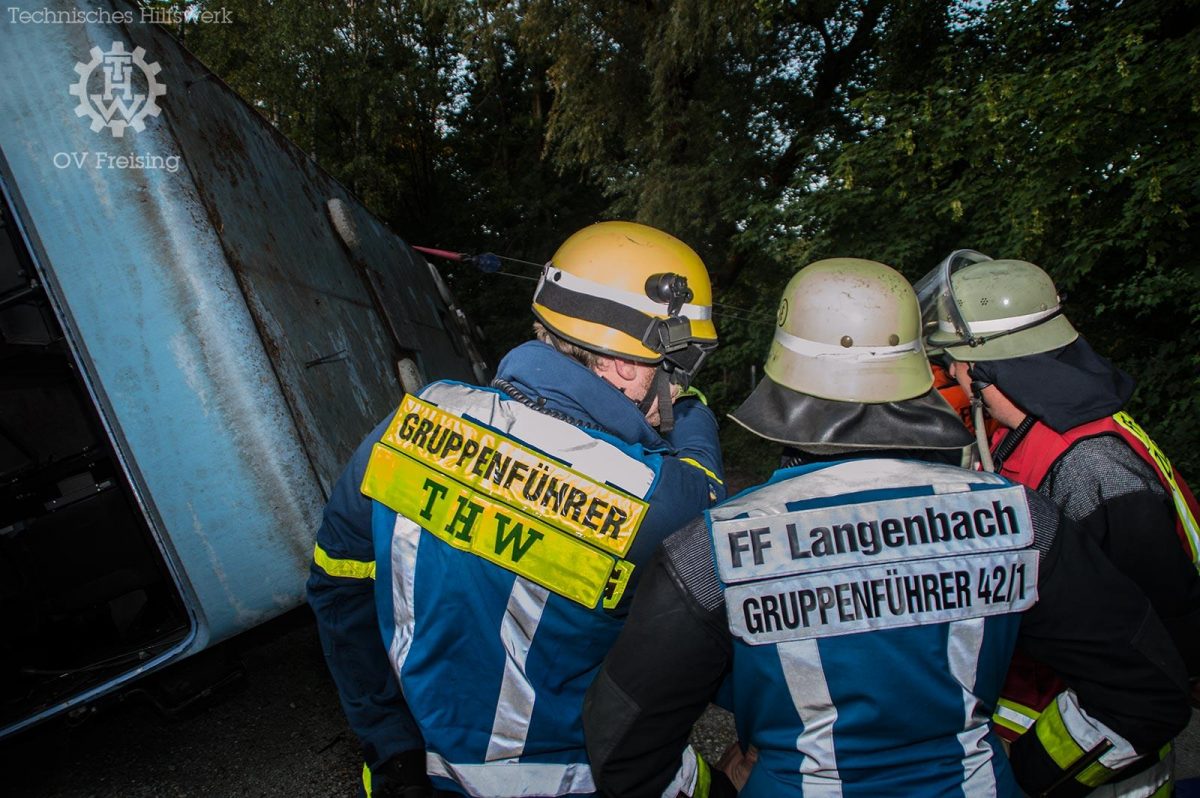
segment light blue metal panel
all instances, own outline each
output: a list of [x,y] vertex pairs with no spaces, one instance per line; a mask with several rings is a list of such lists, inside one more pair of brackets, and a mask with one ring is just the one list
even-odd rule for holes
[[[183,49],[175,47],[164,32],[142,28],[132,33],[161,63],[161,78],[176,89],[166,98],[164,115],[185,158],[199,197],[246,299],[314,468],[324,487],[331,485],[362,436],[398,404],[401,392],[396,369],[397,358],[414,353],[429,378],[474,378],[465,353],[452,350],[450,334],[438,318],[440,299],[426,264],[312,160],[284,138]],[[331,223],[326,204],[334,198],[345,206],[352,230],[349,248]]]
[[[220,241],[171,126],[172,107],[188,103],[186,86],[164,68],[157,78],[168,88],[160,118],[147,118],[145,130],[116,138],[106,129],[95,133],[75,111],[77,99],[69,93],[76,62],[88,62],[91,48],[145,44],[147,61],[163,60],[172,43],[150,25],[9,24],[0,27],[0,67],[11,79],[0,81],[0,135],[6,184],[16,199],[16,213],[33,240],[33,252],[78,351],[105,421],[200,625],[190,647],[193,651],[272,616],[299,603],[323,496],[272,365]],[[183,156],[179,170],[119,168],[110,156]],[[256,211],[265,215],[289,213],[286,208],[267,206]],[[31,11],[47,6],[41,2],[24,4]]]

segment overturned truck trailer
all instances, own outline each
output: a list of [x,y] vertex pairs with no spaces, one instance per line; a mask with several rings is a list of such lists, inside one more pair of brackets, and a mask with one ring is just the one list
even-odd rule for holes
[[186,657],[300,604],[320,509],[340,468],[364,434],[397,403],[402,392],[428,378],[483,379],[467,326],[436,272],[157,25],[143,24],[133,6],[37,2],[0,24],[0,191],[0,737],[87,703],[151,671]]

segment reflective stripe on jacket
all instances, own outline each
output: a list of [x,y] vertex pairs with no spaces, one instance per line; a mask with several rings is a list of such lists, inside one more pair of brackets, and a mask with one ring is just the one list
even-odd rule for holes
[[[1040,422],[1034,424],[1013,453],[1002,465],[1001,474],[1036,490],[1059,459],[1078,441],[1105,434],[1118,436],[1151,467],[1171,499],[1176,515],[1177,532],[1180,542],[1192,561],[1200,569],[1200,531],[1197,520],[1200,515],[1200,506],[1189,487],[1158,446],[1127,413],[1123,412],[1087,423],[1060,434]],[[1005,439],[1009,431],[1001,430],[992,439],[993,450]]]
[[586,795],[595,792],[585,753],[581,721],[583,695],[621,627],[618,609],[629,605],[626,591],[637,581],[638,570],[664,537],[705,509],[710,476],[680,459],[540,412],[495,390],[436,382],[404,404],[375,447],[362,490],[373,498],[377,599],[385,643],[406,698],[425,738],[428,770],[438,788],[460,790],[474,796],[533,796]]
[[1019,630],[1020,612],[1035,602],[1038,560],[1024,490],[997,476],[915,461],[863,460],[783,470],[769,483],[709,512],[713,548],[733,638],[733,694],[740,739],[758,748],[760,757],[741,796],[1016,796],[1020,792],[988,722]]

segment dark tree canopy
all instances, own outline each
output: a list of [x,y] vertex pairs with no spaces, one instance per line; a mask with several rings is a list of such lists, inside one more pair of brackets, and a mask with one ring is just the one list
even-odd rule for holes
[[[1200,274],[1195,266],[1200,183],[1200,1],[996,0],[797,0],[566,0],[339,2],[228,0],[235,25],[187,27],[184,39],[209,65],[412,242],[472,252],[488,250],[540,264],[571,231],[602,218],[627,218],[663,227],[698,249],[714,276],[723,346],[701,379],[719,413],[733,408],[750,390],[750,364],[762,363],[780,290],[795,270],[820,256],[851,255],[883,260],[916,279],[954,248],[1034,261],[1049,271],[1067,297],[1067,314],[1092,342],[1140,380],[1132,411],[1185,471],[1196,475],[1200,376]],[[489,277],[445,263],[452,285],[484,330],[492,358],[528,335],[529,280]],[[729,454],[764,466],[773,456],[728,424]],[[504,269],[530,278],[537,270],[509,262]]]

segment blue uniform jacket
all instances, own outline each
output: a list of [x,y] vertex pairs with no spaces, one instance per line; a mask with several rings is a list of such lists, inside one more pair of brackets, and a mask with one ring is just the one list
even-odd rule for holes
[[[770,481],[722,504],[665,541],[660,558],[647,569],[631,614],[586,697],[585,722],[593,777],[605,796],[734,795],[734,785],[718,771],[710,771],[687,745],[688,731],[728,675],[740,740],[759,751],[742,796],[961,796],[1001,798],[1018,794],[1080,796],[1160,745],[1185,724],[1183,667],[1145,597],[1044,497],[997,476],[916,460],[866,456],[781,470]],[[1030,654],[1054,668],[1070,686],[1004,757],[989,722],[1016,641]]]
[[[380,424],[359,447],[335,487],[320,528],[308,588],[328,662],[350,724],[360,738],[368,765],[375,766],[396,753],[424,745],[423,736],[389,666],[372,599],[375,559],[371,536],[372,502],[359,491],[373,445],[381,438],[391,418]],[[500,364],[497,377],[541,410],[547,423],[557,423],[556,415],[576,420],[593,437],[606,441],[649,466],[655,474],[648,515],[626,558],[635,564],[645,562],[663,537],[723,496],[716,420],[702,403],[690,397],[675,403],[676,427],[666,440],[648,425],[633,403],[589,370],[542,343],[531,342],[514,349]],[[590,616],[595,639],[583,661],[571,662],[580,691],[569,699],[575,706],[555,709],[553,722],[546,730],[566,760],[582,760],[582,738],[578,716],[582,692],[618,629],[641,569],[635,568],[622,603],[607,611],[586,611],[558,596],[550,596],[550,605],[572,604],[563,617],[579,614]],[[497,572],[487,577],[506,600],[514,575],[475,557],[443,545],[442,557],[430,557],[423,561],[428,567],[449,569],[458,574],[473,570]],[[478,708],[487,718],[479,721],[485,738],[492,727],[494,706]],[[417,711],[427,732],[437,736],[439,719]],[[498,615],[495,623],[482,623],[495,639],[500,623]],[[392,620],[385,618],[385,639],[393,640]],[[457,664],[458,671],[470,679],[470,665]],[[543,638],[553,638],[552,623],[543,627]],[[381,572],[381,581],[391,582],[391,574]],[[447,696],[446,701],[457,702],[462,696]],[[477,750],[475,758],[482,761],[485,752]],[[502,394],[504,403],[518,401]],[[432,538],[425,551],[435,551]],[[548,697],[539,706],[551,707]],[[495,610],[504,615],[503,603]]]
[[[724,578],[747,578],[735,586],[721,581],[733,636],[732,678],[739,738],[759,748],[759,759],[741,795],[938,796],[1016,796],[1019,792],[989,721],[1018,632],[1020,614],[1036,600],[1037,554],[1022,489],[994,475],[916,461],[858,460],[804,466],[777,472],[770,482],[710,512],[709,525],[714,557]],[[792,522],[768,522],[782,513]]]

